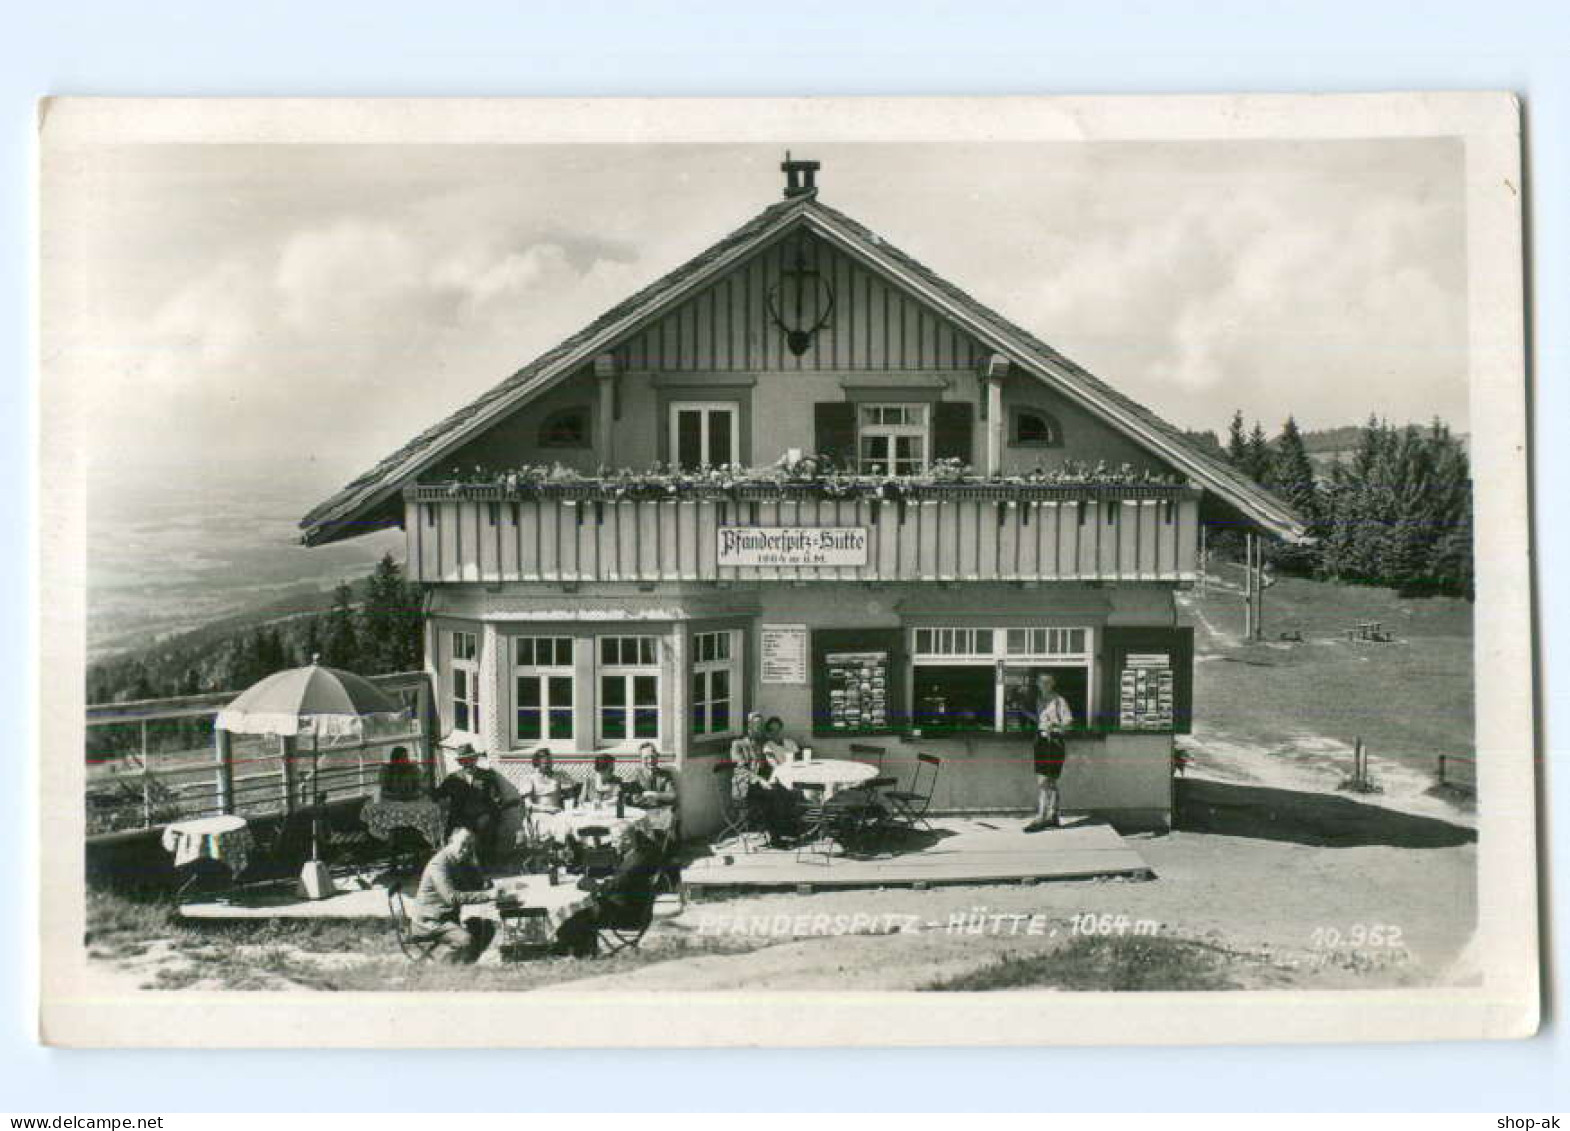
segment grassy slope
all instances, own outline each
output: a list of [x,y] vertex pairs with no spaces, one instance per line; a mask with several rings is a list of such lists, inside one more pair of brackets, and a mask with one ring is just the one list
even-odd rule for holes
[[[1237,569],[1222,567],[1223,588],[1212,586],[1206,596],[1191,595],[1188,609],[1196,624],[1197,665],[1195,708],[1201,750],[1207,737],[1238,740],[1310,759],[1329,756],[1344,773],[1349,763],[1342,752],[1361,736],[1376,760],[1425,775],[1432,774],[1438,754],[1473,754],[1472,604],[1451,598],[1403,599],[1390,590],[1282,578],[1265,593],[1265,644],[1241,645],[1242,613]],[[1345,640],[1345,629],[1363,620],[1380,620],[1396,639],[1388,644],[1355,644]],[[1282,643],[1281,632],[1301,632],[1303,643]]]

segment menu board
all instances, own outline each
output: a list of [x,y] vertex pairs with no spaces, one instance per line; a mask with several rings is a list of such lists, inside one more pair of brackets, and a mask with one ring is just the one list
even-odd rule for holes
[[826,653],[829,730],[839,732],[883,731],[888,725],[888,686],[890,667],[888,652],[879,651]]
[[814,733],[826,736],[850,736],[894,732],[905,723],[901,634],[899,629],[868,628],[864,629],[811,629],[811,671]]
[[1174,729],[1174,675],[1170,653],[1130,653],[1125,657],[1119,683],[1119,729],[1127,731],[1146,731],[1169,732]]
[[808,658],[807,647],[807,627],[803,625],[764,624],[760,632],[760,682],[764,684],[788,684],[801,685],[807,683]]

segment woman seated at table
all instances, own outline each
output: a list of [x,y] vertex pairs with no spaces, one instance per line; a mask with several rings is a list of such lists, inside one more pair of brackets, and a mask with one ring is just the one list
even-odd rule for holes
[[623,784],[615,773],[616,761],[613,755],[603,754],[596,756],[593,765],[593,773],[584,787],[583,800],[585,804],[593,804],[605,802],[614,802],[622,792]]
[[798,760],[801,755],[801,746],[784,734],[784,722],[777,716],[772,716],[764,724],[764,732],[763,752],[774,766],[782,766]]
[[531,812],[558,813],[562,811],[565,797],[577,793],[579,787],[565,773],[554,770],[552,753],[548,748],[542,747],[535,751],[531,757],[531,768],[517,785],[519,795]]
[[799,826],[797,798],[793,792],[770,777],[767,760],[750,739],[742,738],[733,742],[731,756],[734,767],[731,777],[731,794],[734,805],[745,809],[764,830],[772,847],[782,847]]
[[377,800],[383,802],[417,800],[426,795],[419,767],[410,761],[407,747],[397,746],[391,750],[388,761],[379,768]]

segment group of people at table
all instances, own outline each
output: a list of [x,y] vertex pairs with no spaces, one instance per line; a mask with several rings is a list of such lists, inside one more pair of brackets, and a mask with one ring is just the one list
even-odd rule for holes
[[[770,847],[787,847],[806,831],[805,813],[809,803],[804,795],[786,784],[777,770],[812,754],[809,747],[803,747],[785,735],[783,721],[777,717],[764,718],[760,711],[747,716],[744,733],[731,744],[730,794],[734,807],[749,814],[767,836]],[[867,796],[859,798],[842,797],[842,803],[880,807],[880,801],[867,790]]]
[[[564,954],[589,955],[595,953],[597,932],[603,926],[626,926],[652,902],[655,878],[665,869],[680,838],[677,778],[660,764],[659,750],[647,742],[640,748],[638,766],[623,778],[612,755],[597,756],[590,779],[580,784],[554,766],[550,749],[537,749],[512,798],[499,773],[479,764],[482,756],[467,745],[454,752],[457,767],[434,791],[436,801],[446,803],[447,839],[425,865],[409,915],[412,938],[435,943],[437,956],[454,963],[474,963],[491,943],[498,928],[494,919],[464,916],[465,908],[496,900],[500,891],[485,873],[500,861],[504,812],[521,807],[525,813],[518,837],[520,843],[536,837],[538,826],[574,805],[614,804],[662,814],[662,820],[631,823],[625,828],[617,867],[609,876],[579,883],[593,895],[590,904],[557,927],[555,949]],[[379,800],[417,800],[427,795],[421,776],[403,748],[395,749],[379,775]]]

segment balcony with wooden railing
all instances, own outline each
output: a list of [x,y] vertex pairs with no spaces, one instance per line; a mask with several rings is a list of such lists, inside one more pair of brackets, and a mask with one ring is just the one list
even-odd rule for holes
[[[1191,487],[1149,483],[1044,484],[975,482],[829,493],[805,486],[746,486],[709,494],[649,498],[586,481],[559,485],[423,484],[405,490],[405,526],[410,576],[424,583],[743,581],[1191,581],[1198,575],[1199,492]],[[719,551],[722,530],[784,528],[860,530],[860,565],[725,564]]]

